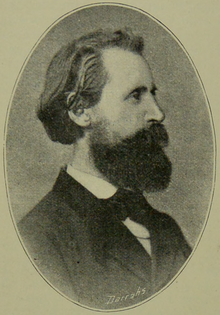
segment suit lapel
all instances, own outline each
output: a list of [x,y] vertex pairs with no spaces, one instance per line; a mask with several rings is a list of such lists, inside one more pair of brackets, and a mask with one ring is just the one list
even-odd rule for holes
[[155,292],[162,288],[166,284],[171,280],[176,272],[173,268],[175,264],[177,250],[175,250],[175,243],[171,242],[175,239],[171,234],[170,228],[167,228],[166,217],[163,216],[162,220],[162,214],[153,209],[152,208],[152,213],[149,221],[151,222],[147,224],[149,229],[151,237],[152,261],[152,287]]
[[175,240],[176,239],[175,235],[171,235],[172,233],[172,228],[173,224],[171,225],[170,217],[157,211],[150,206],[146,200],[146,202],[142,208],[138,210],[134,215],[136,221],[144,226],[149,230],[151,239],[151,267],[152,275],[151,273],[152,287],[154,292],[158,291],[162,287],[171,280],[173,276],[178,271],[174,271],[174,267],[176,259],[178,248],[174,248],[176,247]]

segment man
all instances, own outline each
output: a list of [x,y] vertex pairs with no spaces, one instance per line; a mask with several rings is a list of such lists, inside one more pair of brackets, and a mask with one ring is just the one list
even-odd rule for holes
[[143,192],[163,190],[168,186],[171,175],[171,163],[164,152],[164,147],[168,145],[168,136],[162,122],[165,117],[156,100],[156,86],[149,66],[143,55],[143,39],[126,31],[98,31],[82,37],[62,49],[56,54],[48,68],[45,86],[41,99],[38,115],[51,139],[66,144],[73,144],[73,158],[71,164],[62,169],[52,190],[43,199],[19,224],[19,231],[29,254],[39,271],[53,286],[72,300],[88,307],[99,309],[116,309],[136,304],[148,298],[165,286],[178,272],[190,254],[190,248],[185,240],[179,227],[172,218],[152,208],[143,196]]

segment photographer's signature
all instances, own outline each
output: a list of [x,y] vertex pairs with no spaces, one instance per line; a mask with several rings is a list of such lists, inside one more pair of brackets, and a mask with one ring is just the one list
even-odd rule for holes
[[134,293],[129,294],[121,296],[109,296],[107,297],[108,299],[106,303],[107,304],[117,303],[122,302],[128,300],[135,299],[133,298],[137,297],[141,295],[144,295],[147,291],[146,292],[146,288],[143,288],[139,287],[137,291]]

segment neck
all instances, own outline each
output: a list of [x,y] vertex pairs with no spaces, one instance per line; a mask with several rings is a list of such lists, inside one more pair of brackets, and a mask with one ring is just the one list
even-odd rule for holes
[[89,174],[103,179],[107,181],[107,180],[101,172],[95,167],[92,155],[91,156],[90,148],[88,142],[89,142],[87,138],[85,137],[80,139],[74,147],[74,150],[72,162],[70,163],[74,168],[78,170]]

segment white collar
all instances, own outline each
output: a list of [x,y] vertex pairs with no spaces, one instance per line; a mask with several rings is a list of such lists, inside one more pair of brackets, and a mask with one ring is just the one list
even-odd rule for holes
[[116,193],[117,189],[117,188],[110,183],[105,180],[95,176],[88,173],[83,172],[76,169],[71,165],[69,164],[67,167],[67,173],[71,176],[83,186],[99,199],[107,199],[111,197]]

